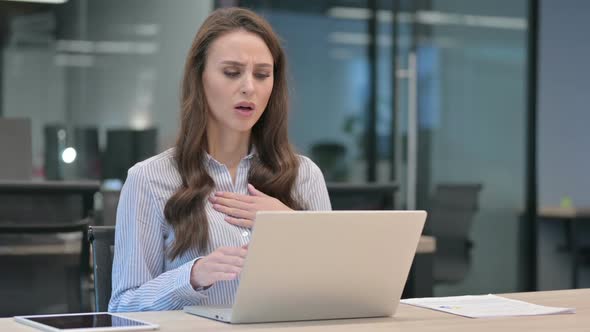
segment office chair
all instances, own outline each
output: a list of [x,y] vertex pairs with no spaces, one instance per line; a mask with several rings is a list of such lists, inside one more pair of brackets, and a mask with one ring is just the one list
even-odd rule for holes
[[360,184],[340,183],[327,183],[327,188],[333,210],[393,210],[395,194],[398,189],[397,183],[364,183]]
[[347,147],[341,143],[333,142],[319,142],[312,145],[310,153],[311,158],[318,166],[321,170],[324,176],[326,181],[345,181],[348,177],[348,171],[346,159],[347,157]]
[[[360,184],[338,183],[327,183],[327,187],[333,210],[395,210],[395,194],[399,187],[396,183],[364,183]],[[408,280],[404,287],[402,298],[426,297],[432,296],[432,255],[419,255],[414,259]]]
[[114,226],[116,222],[116,214],[119,200],[120,196],[120,190],[105,190],[107,189],[101,191],[103,199],[102,212],[102,221],[101,226]]
[[142,130],[136,130],[130,129],[107,129],[107,146],[102,161],[103,168],[102,179],[119,179],[123,181],[126,179],[128,169],[138,162],[146,159],[156,154],[157,140],[157,128],[149,128]]
[[93,270],[95,294],[95,312],[101,312],[108,311],[108,305],[111,297],[112,283],[111,276],[114,251],[115,233],[115,226],[90,226],[88,232],[88,237],[93,253]]
[[482,184],[438,184],[436,188],[430,204],[429,215],[426,228],[428,232],[436,238],[437,247],[434,257],[434,283],[451,283],[461,281],[468,271],[470,264],[470,253],[473,245],[469,238],[470,229],[475,215],[478,209],[478,197],[482,188]]

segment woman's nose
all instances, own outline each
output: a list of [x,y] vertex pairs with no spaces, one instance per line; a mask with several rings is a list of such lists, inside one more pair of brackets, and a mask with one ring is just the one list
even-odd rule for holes
[[250,95],[254,91],[253,78],[250,76],[252,75],[244,75],[244,80],[243,78],[241,89],[241,93],[244,95]]

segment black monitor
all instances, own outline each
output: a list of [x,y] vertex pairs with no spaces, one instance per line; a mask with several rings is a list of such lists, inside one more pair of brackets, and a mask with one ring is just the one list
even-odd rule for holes
[[156,154],[157,146],[157,128],[150,128],[143,130],[121,129],[111,129],[107,130],[107,147],[103,159],[103,179],[119,179],[123,182],[126,178],[128,169],[136,163],[146,159]]

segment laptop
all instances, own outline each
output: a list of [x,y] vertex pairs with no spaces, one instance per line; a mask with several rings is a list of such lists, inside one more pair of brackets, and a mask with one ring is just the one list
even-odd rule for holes
[[185,306],[184,312],[229,323],[252,323],[392,316],[396,311],[417,247],[426,217],[426,211],[281,211],[277,212],[258,212],[246,259],[233,305],[223,306]]

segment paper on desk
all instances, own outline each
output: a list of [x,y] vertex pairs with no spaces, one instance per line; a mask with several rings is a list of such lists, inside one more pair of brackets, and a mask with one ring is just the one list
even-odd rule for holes
[[399,301],[402,303],[449,313],[472,318],[507,317],[512,316],[528,316],[575,313],[575,308],[565,308],[541,306],[526,302],[506,298],[489,294],[490,295],[468,296],[440,297],[436,298],[422,298],[406,299]]

